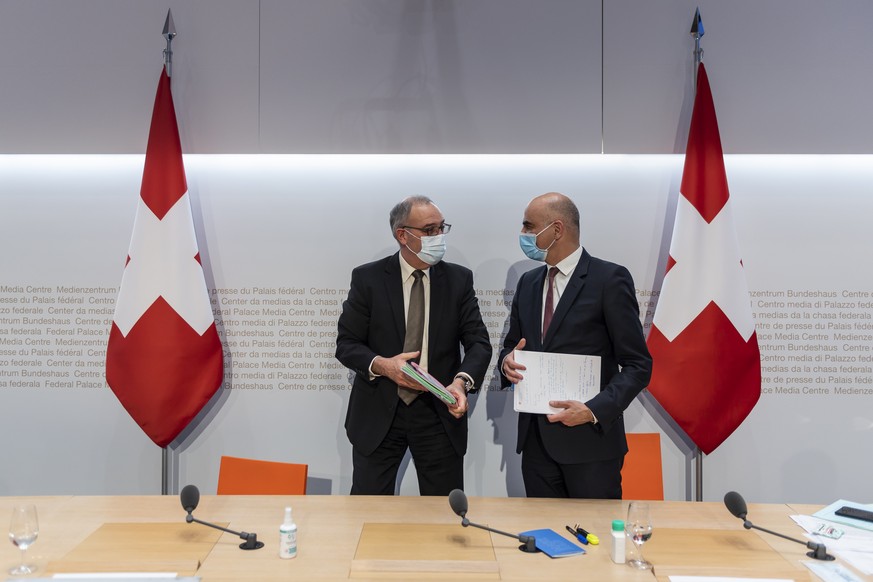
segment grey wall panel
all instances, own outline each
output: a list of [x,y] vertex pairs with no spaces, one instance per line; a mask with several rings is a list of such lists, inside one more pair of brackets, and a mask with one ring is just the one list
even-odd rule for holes
[[870,49],[868,27],[873,20],[873,3],[856,0],[823,3],[812,0],[768,1],[739,0],[731,2],[672,0],[651,3],[629,0],[611,0],[605,4],[604,51],[604,140],[606,153],[667,153],[684,151],[691,106],[692,41],[688,33],[695,7],[699,4],[706,32],[703,38],[704,58],[713,91],[725,153],[873,153],[873,120],[867,98],[873,91],[873,53]]
[[319,2],[264,0],[262,4],[261,145],[264,152],[427,152],[431,153],[600,152],[600,2],[555,0],[533,3],[523,0],[442,1],[324,0]]
[[178,35],[174,43],[173,89],[183,146],[187,152],[257,152],[258,6],[257,0],[200,0],[166,3],[102,0],[66,2],[34,1],[0,3],[0,73],[4,80],[0,88],[0,153],[144,153],[157,82],[163,60],[164,39],[161,34],[168,7],[172,7]]
[[[691,93],[691,50],[688,33],[693,13],[685,0],[669,0],[653,3],[630,0],[613,0],[604,6],[604,113],[604,151],[608,153],[669,153],[685,150],[684,135],[678,141],[676,133],[681,121],[687,126],[690,108],[684,116],[683,98]],[[704,24],[708,23],[708,11],[704,11]],[[678,148],[673,144],[681,142]]]
[[173,90],[183,147],[187,153],[258,153],[259,79],[259,0],[186,0],[172,3],[178,36],[174,42]]
[[118,152],[144,152],[161,58],[162,40],[160,34],[167,8],[156,3],[103,0],[84,2],[53,2],[49,0],[35,0],[26,2],[7,1],[0,5],[0,71],[3,81],[0,87],[0,149],[3,153]]
[[[479,0],[470,3],[457,0],[176,0],[158,3],[129,0],[0,0],[0,153],[143,153],[164,41],[160,34],[168,6],[173,8],[176,24],[174,91],[184,150],[190,153],[424,153],[599,152],[602,123],[606,153],[673,153],[683,151],[691,99],[691,43],[688,31],[696,1],[668,0],[652,3],[625,0]],[[707,34],[702,41],[727,153],[873,153],[873,121],[864,98],[873,93],[873,51],[869,50],[865,25],[873,21],[873,3],[857,0],[822,3],[811,0],[787,0],[718,2],[700,2]]]

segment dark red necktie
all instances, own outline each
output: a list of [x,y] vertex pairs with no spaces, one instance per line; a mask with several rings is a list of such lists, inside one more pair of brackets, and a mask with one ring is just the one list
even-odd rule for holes
[[558,271],[558,267],[550,267],[548,274],[548,289],[546,293],[545,307],[543,317],[542,338],[544,340],[554,312],[554,281]]

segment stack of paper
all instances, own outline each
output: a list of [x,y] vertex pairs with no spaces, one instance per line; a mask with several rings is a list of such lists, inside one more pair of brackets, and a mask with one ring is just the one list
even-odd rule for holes
[[417,363],[409,360],[401,369],[405,374],[411,378],[417,383],[448,404],[453,405],[457,403],[456,398],[435,378],[422,369]]
[[806,537],[811,540],[825,544],[829,552],[835,555],[866,575],[873,574],[873,530],[873,523],[836,516],[835,511],[843,506],[851,506],[870,510],[870,506],[841,499],[818,511],[812,516],[796,515],[791,518],[806,531]]

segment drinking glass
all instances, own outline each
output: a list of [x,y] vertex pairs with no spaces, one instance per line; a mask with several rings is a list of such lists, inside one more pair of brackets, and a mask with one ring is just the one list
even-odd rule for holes
[[636,548],[636,555],[627,561],[628,565],[633,568],[643,570],[652,568],[652,564],[643,558],[642,549],[642,544],[651,539],[653,527],[650,516],[649,507],[648,503],[636,502],[631,502],[629,505],[626,523],[626,533],[632,540]]
[[38,536],[39,530],[36,507],[31,504],[14,506],[9,528],[9,535],[11,542],[21,550],[21,562],[19,566],[10,570],[9,573],[16,576],[27,575],[36,571],[36,566],[25,564],[26,549],[34,543]]

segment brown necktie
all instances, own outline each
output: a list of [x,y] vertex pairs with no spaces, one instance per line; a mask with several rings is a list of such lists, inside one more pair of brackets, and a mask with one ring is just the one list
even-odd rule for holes
[[548,289],[546,293],[545,307],[543,317],[542,337],[545,341],[546,334],[554,313],[554,293],[555,287],[554,283],[555,277],[558,272],[558,267],[550,267],[548,274]]
[[[411,291],[407,316],[406,331],[403,352],[421,351],[423,341],[425,308],[424,301],[424,286],[422,280],[424,272],[416,269],[413,273],[414,280]],[[405,404],[409,405],[421,392],[398,386],[398,395]]]

